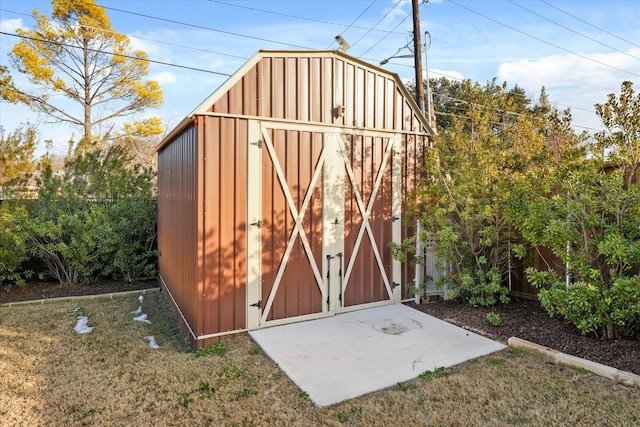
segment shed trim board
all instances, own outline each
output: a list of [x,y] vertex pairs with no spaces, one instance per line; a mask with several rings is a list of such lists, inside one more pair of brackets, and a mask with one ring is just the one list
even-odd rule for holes
[[[318,131],[329,129],[334,130],[344,129],[347,132],[356,134],[365,131],[371,135],[380,136],[391,134],[399,134],[415,136],[416,135],[428,137],[432,134],[426,132],[412,131],[394,130],[374,129],[336,124],[330,124],[319,122],[295,120],[291,120],[272,118],[268,118],[268,122],[277,123],[283,129],[296,130],[300,125],[307,126],[316,126]],[[230,118],[235,118],[262,121],[266,119],[261,116],[251,116],[236,114],[205,112],[197,115],[204,116]]]
[[407,286],[413,286],[413,268],[393,258],[389,242],[399,243],[411,234],[412,226],[403,220],[410,190],[416,185],[423,151],[427,149],[432,130],[398,76],[337,51],[260,51],[170,132],[158,147],[158,235],[160,280],[195,349],[203,347],[220,336],[287,323],[332,316],[339,313],[396,303],[407,299]]

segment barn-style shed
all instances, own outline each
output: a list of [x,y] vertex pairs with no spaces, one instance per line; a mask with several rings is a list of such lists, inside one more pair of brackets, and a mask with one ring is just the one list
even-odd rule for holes
[[259,51],[169,134],[158,148],[158,235],[160,280],[196,350],[210,344],[222,335],[296,321],[331,316],[341,312],[397,302],[409,298],[406,286],[412,286],[415,270],[409,263],[393,259],[389,242],[399,242],[411,233],[410,221],[405,221],[406,198],[418,178],[422,154],[427,148],[432,130],[398,76],[339,51]]

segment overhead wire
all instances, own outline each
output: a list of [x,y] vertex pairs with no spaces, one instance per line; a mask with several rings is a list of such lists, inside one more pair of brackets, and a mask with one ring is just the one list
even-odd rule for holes
[[626,73],[631,75],[640,77],[640,74],[620,68],[614,66],[597,60],[550,42],[521,30],[515,27],[488,16],[469,7],[465,6],[454,0],[447,0],[451,3],[459,7],[484,18],[497,24],[503,26],[526,36],[563,51],[609,68]]
[[[287,43],[249,36],[217,29],[178,21],[139,13],[110,7],[103,7],[106,9],[113,10],[117,12],[125,13],[152,19],[203,29],[242,37],[246,37],[277,44],[281,44],[306,49],[310,49],[310,48]],[[230,74],[213,71],[199,68],[170,63],[163,61],[148,59],[144,59],[149,62],[163,65],[214,74],[226,76],[230,76]],[[366,54],[372,48],[379,43],[397,28],[401,24],[399,24],[391,31],[387,31],[376,29],[376,27],[402,2],[398,2],[395,6],[388,11],[372,28],[368,28],[365,35],[370,33],[371,31],[386,32],[387,34],[373,46],[364,53]],[[136,36],[130,36],[146,40],[171,45],[177,47],[204,51],[210,53],[225,55],[245,59],[247,59],[239,56],[226,54],[218,52],[184,46]],[[473,10],[460,5],[452,0],[448,0],[452,3],[484,17],[506,27],[513,29],[509,26]],[[352,26],[377,0],[374,0],[353,22],[348,28]],[[575,109],[584,111],[593,112],[593,110],[588,110],[583,108],[556,103],[556,104]],[[462,80],[458,78],[433,71],[431,73],[456,80]],[[4,32],[0,32],[2,34],[3,34],[15,37],[22,37],[18,35]],[[555,7],[556,6],[549,5],[575,18],[575,19],[582,20],[574,16]],[[268,11],[257,9],[262,12],[273,13],[279,14],[279,12]],[[289,17],[294,17],[298,19],[305,19],[305,18],[292,15]],[[214,2],[232,5],[228,3],[214,0]],[[576,125],[576,127],[581,127],[587,129],[594,129]],[[523,32],[523,34],[536,38],[536,37]],[[575,53],[563,48],[560,48],[571,53]],[[20,12],[9,11],[9,12],[21,14]],[[56,42],[57,44],[64,45],[66,44]],[[322,21],[325,23],[331,23],[328,21]],[[71,47],[76,47],[78,46],[67,45]],[[287,14],[281,14],[285,16],[290,16]],[[32,15],[22,14],[26,16],[30,16]],[[596,27],[601,30],[606,32],[607,31]],[[354,27],[358,29],[363,27]],[[139,59],[141,59],[136,57],[129,57]],[[236,6],[240,8],[244,6]],[[557,47],[553,43],[552,46]],[[396,64],[400,66],[404,64]],[[622,71],[629,72],[625,70],[619,70]],[[343,24],[336,24],[337,25],[345,25]],[[363,36],[358,41],[362,40]],[[120,55],[126,57],[130,56]],[[546,4],[549,3],[542,1]],[[540,39],[540,41],[545,41]],[[523,64],[515,63],[521,65]]]
[[620,40],[640,48],[640,44],[630,41],[615,34],[581,18],[570,13],[544,0],[539,0],[548,6],[557,10],[560,12],[565,14],[583,23],[601,31],[607,34]]
[[618,49],[591,37],[574,30],[562,24],[552,20],[538,13],[519,4],[512,0],[506,0],[510,3],[526,11],[547,21],[564,29],[573,33],[596,43],[613,50],[633,58],[636,59],[640,59],[640,57],[636,56],[624,51]]
[[409,15],[406,15],[404,19],[399,22],[392,30],[382,37],[382,38],[372,45],[364,52],[360,55],[364,55],[366,54],[385,39],[391,34],[401,25],[405,22]]
[[170,23],[180,25],[211,31],[234,36],[276,44],[308,50],[313,49],[310,47],[280,41],[272,40],[260,37],[237,33],[205,26],[183,22],[171,19],[154,16],[131,11],[124,10],[107,6],[100,6],[104,9],[146,18]]
[[[176,64],[171,63],[164,61],[155,60],[147,58],[142,58],[132,55],[110,52],[108,51],[90,48],[83,48],[88,51],[96,53],[106,54],[112,56],[116,56],[135,60],[139,60],[151,63],[184,69],[229,77],[231,76],[231,74],[214,71],[200,68]],[[61,42],[43,39],[19,34],[0,31],[0,34],[34,41],[52,44],[68,48],[81,49],[83,47]]]
[[351,24],[350,23],[344,31],[343,29],[343,33],[347,31],[354,26],[357,21],[375,4],[377,0],[373,0],[357,17],[353,20]]
[[[365,59],[362,57],[365,55],[385,39],[391,34],[396,32],[395,30],[406,21],[407,18],[412,15],[407,15],[402,21],[395,26],[392,30],[387,32],[383,37],[371,46],[364,52],[360,56],[361,59]],[[424,5],[429,5],[428,0],[423,0],[418,7],[422,7]],[[401,50],[407,47],[412,42],[409,42],[403,47],[398,50],[394,55],[395,55]],[[398,6],[401,2],[399,0],[397,4]]]
[[[376,3],[377,0],[373,0],[357,17],[353,20],[351,24],[348,25],[346,29],[342,31],[342,34],[345,34],[349,29],[353,27],[356,22]],[[333,42],[328,46],[329,49],[333,43]]]
[[[285,13],[281,12],[242,5],[219,0],[208,0],[208,1],[229,6],[262,13],[269,14],[313,22],[343,27],[348,27],[343,31],[345,31],[352,27],[359,29],[367,30],[370,28],[359,26],[355,26],[355,22],[371,8],[378,0],[373,0],[372,2],[351,24],[347,25],[343,23],[323,20]],[[373,30],[382,32],[383,30]]]
[[378,26],[388,15],[402,4],[402,2],[398,1],[393,8],[390,8],[378,22],[371,28],[366,32],[356,41],[351,45],[352,47],[359,43],[359,42]]

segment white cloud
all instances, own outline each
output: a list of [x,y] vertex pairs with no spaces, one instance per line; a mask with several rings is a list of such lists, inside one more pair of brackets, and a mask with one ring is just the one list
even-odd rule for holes
[[637,77],[621,70],[626,70],[632,73],[640,73],[637,60],[631,56],[640,56],[640,49],[634,48],[625,53],[620,52],[593,54],[583,54],[593,60],[570,54],[555,55],[534,59],[528,59],[501,64],[498,71],[498,79],[516,83],[530,93],[538,94],[543,85],[546,89],[552,102],[557,102],[560,109],[571,107],[575,124],[598,129],[602,127],[600,121],[595,114],[594,104],[606,102],[608,93],[619,93],[621,83],[625,80],[637,80]]
[[156,81],[157,82],[162,85],[165,84],[170,84],[176,82],[177,78],[176,75],[168,71],[161,71],[150,76],[150,80]]
[[23,25],[22,19],[10,19],[6,20],[0,21],[0,31],[14,33],[19,28],[24,28],[24,23]]

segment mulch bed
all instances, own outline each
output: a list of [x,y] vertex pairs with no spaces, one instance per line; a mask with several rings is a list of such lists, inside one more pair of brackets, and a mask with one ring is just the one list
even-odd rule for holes
[[[417,305],[411,302],[407,305],[441,319],[489,337],[506,344],[507,340],[513,336],[555,349],[564,353],[580,357],[640,375],[640,340],[624,339],[609,341],[583,335],[569,322],[560,316],[550,317],[537,301],[515,299],[505,305],[499,305],[493,308],[475,307],[458,300],[448,301],[440,300]],[[492,311],[500,315],[503,323],[499,327],[493,326],[486,320],[486,315]]]
[[56,282],[30,282],[23,286],[13,286],[7,289],[0,288],[0,304],[14,302],[37,300],[63,297],[105,294],[154,288],[159,287],[157,279],[150,279],[131,284],[124,282],[102,280],[90,285],[78,284],[80,285],[62,285]]
[[[496,306],[495,308],[475,307],[458,300],[448,301],[438,299],[432,302],[421,304],[408,303],[407,305],[441,319],[489,337],[506,344],[508,338],[514,336],[570,354],[640,375],[640,340],[622,339],[608,341],[581,335],[572,324],[558,316],[550,318],[536,301],[514,299],[510,304]],[[49,282],[39,283],[29,283],[24,286],[15,286],[5,291],[0,288],[0,303],[45,299],[69,296],[82,296],[154,288],[159,286],[157,280],[153,279],[131,284],[113,281],[102,281],[89,285],[76,285],[72,286]],[[492,311],[500,315],[503,322],[501,326],[495,327],[488,323],[486,314]]]

